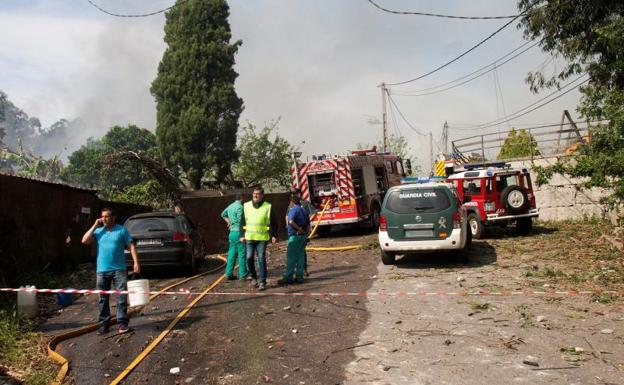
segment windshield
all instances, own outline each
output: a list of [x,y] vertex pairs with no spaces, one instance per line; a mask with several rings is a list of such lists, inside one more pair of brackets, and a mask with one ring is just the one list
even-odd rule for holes
[[177,222],[175,218],[171,217],[152,217],[150,218],[139,218],[129,219],[124,225],[130,233],[154,232],[154,233],[171,231],[173,232],[178,230]]
[[403,214],[438,212],[449,208],[451,204],[449,197],[445,189],[431,187],[433,188],[406,189],[392,191],[388,198],[386,206],[388,210],[396,213]]

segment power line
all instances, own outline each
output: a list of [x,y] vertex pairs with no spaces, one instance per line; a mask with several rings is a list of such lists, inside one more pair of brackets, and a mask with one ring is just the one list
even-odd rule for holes
[[[589,78],[578,84],[566,91],[562,93],[561,91],[579,80],[588,74],[583,74],[572,81],[568,83],[559,89],[549,94],[535,102],[503,118],[477,125],[475,128],[482,129],[492,127],[503,122],[508,121],[514,120],[518,118],[534,111],[560,98],[579,87],[583,84],[589,81]],[[561,93],[555,97],[531,109],[530,108],[550,97],[557,93]],[[524,110],[530,109],[527,111]]]
[[128,18],[133,18],[146,17],[156,15],[167,11],[181,4],[190,1],[188,0],[179,0],[171,6],[160,10],[148,13],[138,14],[119,14],[108,11],[104,9],[95,3],[91,0],[87,0],[90,5],[91,5],[100,11],[108,15],[117,17]]
[[387,83],[388,86],[393,86],[405,84],[424,78],[446,67],[460,59],[480,46],[489,40],[504,29],[513,23],[517,19],[525,14],[528,10],[516,16],[485,38],[458,56],[446,63],[424,74],[414,78],[405,81],[393,83]]
[[454,19],[475,20],[480,20],[503,19],[514,18],[519,15],[492,16],[462,16],[448,15],[429,13],[420,12],[404,11],[396,11],[385,8],[379,5],[371,0],[367,1],[377,8],[385,12],[400,15],[412,15],[433,17]]
[[[392,92],[396,95],[405,96],[425,96],[439,93],[461,86],[479,78],[500,67],[521,55],[537,45],[539,43],[534,43],[534,44],[504,61],[500,63],[497,63],[498,60],[468,74],[454,80],[437,86],[419,90],[412,93]],[[492,65],[494,66],[486,71],[455,85],[441,89],[437,89],[446,85],[451,84],[466,78],[487,68]],[[499,60],[525,46],[531,42],[527,42],[520,47],[499,59]],[[420,93],[416,92],[431,90],[436,89],[435,91]]]
[[414,127],[405,117],[398,106],[395,102],[391,96],[389,92],[387,92],[388,99],[389,99],[392,105],[394,105],[394,106],[401,117],[405,122],[411,130],[422,136],[426,136],[426,134],[424,134]]
[[[566,123],[546,123],[539,125],[527,125],[529,126],[523,125],[516,126],[513,128],[520,129],[525,129],[529,130],[534,129],[554,127],[572,125],[573,123],[568,122]],[[468,131],[474,131],[477,127],[467,128],[456,127],[450,124],[449,123],[449,128],[453,130]],[[588,122],[593,123],[605,121],[609,119],[601,119],[599,120],[594,120]],[[578,122],[580,123],[575,123],[576,125],[580,125],[585,122]]]

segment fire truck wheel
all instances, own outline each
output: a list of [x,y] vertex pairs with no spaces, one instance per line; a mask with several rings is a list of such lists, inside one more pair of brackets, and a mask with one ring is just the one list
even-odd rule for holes
[[528,207],[528,197],[526,191],[521,187],[516,185],[512,185],[507,187],[502,191],[501,196],[502,201],[508,213],[513,215],[525,213]]
[[386,252],[382,250],[381,251],[381,259],[383,264],[386,265],[394,265],[396,261],[396,257],[395,253],[390,252]]
[[483,224],[475,213],[470,213],[467,218],[472,237],[472,239],[481,239],[483,235],[484,230],[484,226]]
[[531,218],[519,218],[516,222],[516,234],[521,235],[527,235],[531,233],[532,229],[532,223],[533,223]]
[[329,225],[318,226],[317,233],[322,237],[328,237],[331,231],[331,226]]

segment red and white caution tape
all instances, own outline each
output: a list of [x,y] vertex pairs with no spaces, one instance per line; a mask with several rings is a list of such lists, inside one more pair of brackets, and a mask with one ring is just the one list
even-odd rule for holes
[[[506,291],[495,291],[479,290],[481,291],[434,292],[420,291],[412,292],[408,291],[388,292],[381,291],[367,292],[289,292],[269,291],[259,292],[255,291],[233,292],[210,292],[205,295],[222,296],[294,296],[329,297],[404,297],[451,296],[497,296],[501,297],[512,296],[572,296],[595,295],[607,294],[608,295],[624,295],[624,292],[620,292],[611,290],[581,291],[572,290],[560,291],[554,290],[542,291],[528,290]],[[190,296],[203,294],[200,292],[192,292],[187,289],[179,289],[179,291],[171,291],[161,292],[157,291],[101,290],[79,289],[44,289],[22,288],[0,288],[0,292],[14,292],[49,293],[53,294],[58,293],[81,294],[149,294],[172,295],[186,295]]]

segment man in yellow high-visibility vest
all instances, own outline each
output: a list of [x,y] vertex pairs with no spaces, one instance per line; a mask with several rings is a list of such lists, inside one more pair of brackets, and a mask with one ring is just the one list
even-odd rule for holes
[[[257,187],[253,189],[252,197],[252,201],[246,202],[243,206],[243,216],[241,222],[241,227],[244,231],[244,235],[240,238],[241,242],[246,242],[246,255],[247,269],[253,285],[257,285],[259,291],[263,291],[266,287],[267,268],[265,255],[266,245],[270,240],[273,245],[276,241],[277,231],[277,223],[269,202],[264,201],[264,191],[262,187]],[[256,272],[256,264],[258,265],[259,275]]]

